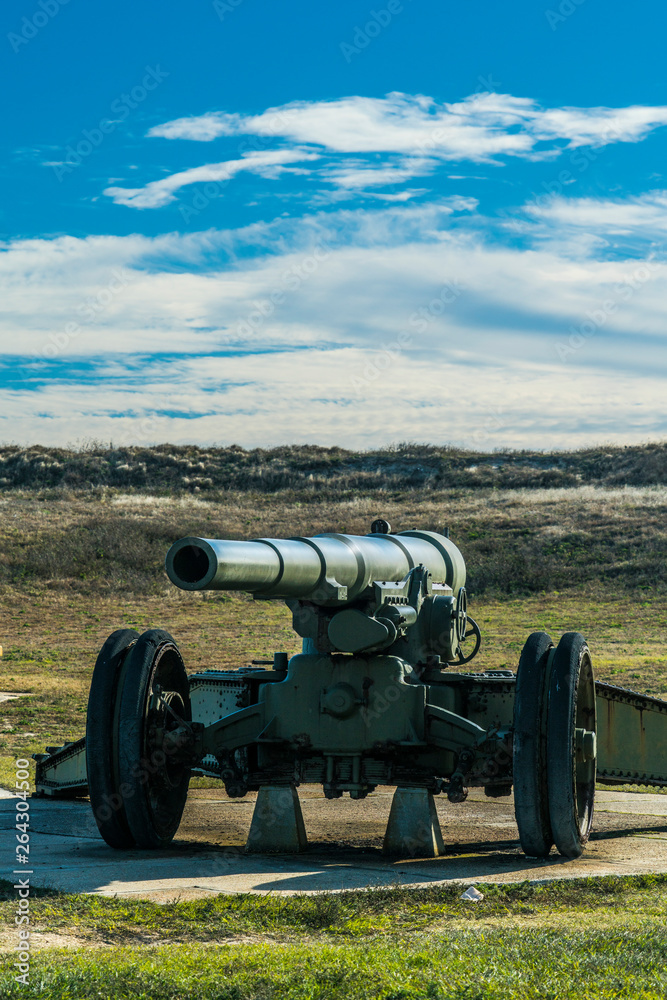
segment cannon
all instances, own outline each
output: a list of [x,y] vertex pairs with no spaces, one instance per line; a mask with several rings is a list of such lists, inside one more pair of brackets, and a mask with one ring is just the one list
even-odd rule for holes
[[171,843],[181,821],[191,774],[220,779],[231,798],[258,791],[247,850],[302,850],[308,845],[296,789],[302,784],[321,784],[325,797],[362,799],[380,785],[396,787],[384,843],[385,852],[410,856],[440,854],[444,847],[432,796],[443,793],[451,803],[463,803],[471,787],[482,788],[489,798],[513,794],[520,843],[527,856],[546,857],[554,846],[568,859],[581,855],[591,831],[596,783],[667,786],[667,703],[595,681],[589,647],[580,632],[567,632],[555,645],[546,632],[534,632],[524,645],[516,670],[468,671],[481,646],[480,628],[468,613],[464,556],[448,535],[424,530],[394,531],[379,517],[368,535],[324,534],[311,537],[233,541],[188,537],[175,542],[166,556],[166,572],[173,584],[186,591],[227,590],[247,592],[257,600],[285,600],[303,648],[291,657],[283,650],[239,670],[208,669],[188,675],[176,643],[167,631],[119,629],[104,644],[93,671],[85,738],[37,756],[37,793],[55,795],[88,794],[101,835],[112,848],[161,848]]

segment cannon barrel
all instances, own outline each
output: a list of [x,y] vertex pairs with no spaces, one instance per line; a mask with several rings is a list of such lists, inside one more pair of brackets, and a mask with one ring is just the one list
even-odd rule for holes
[[216,540],[193,537],[183,538],[172,545],[166,557],[166,570],[171,581],[182,590],[230,590],[245,591],[263,597],[296,598],[322,604],[354,600],[376,581],[397,582],[405,578],[410,570],[421,563],[431,572],[433,583],[448,584],[455,593],[465,584],[466,569],[462,554],[450,539],[435,532],[414,530],[394,534],[374,533],[369,535],[323,534],[308,538],[271,539],[262,538],[245,541]]

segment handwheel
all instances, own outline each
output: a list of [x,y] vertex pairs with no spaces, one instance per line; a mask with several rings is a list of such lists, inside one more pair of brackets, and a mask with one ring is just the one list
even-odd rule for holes
[[459,643],[463,642],[466,636],[467,618],[467,593],[464,587],[459,587],[455,610],[455,619],[456,637]]
[[579,857],[589,837],[593,815],[596,774],[596,702],[595,685],[590,651],[583,636],[575,632],[563,634],[554,655],[549,688],[547,738],[549,803],[550,822],[556,847],[562,855],[569,858]]
[[550,819],[547,777],[547,701],[549,686],[550,655],[554,647],[551,639],[546,632],[533,632],[525,643],[518,666],[515,693],[513,735],[513,777],[515,813],[522,848],[525,854],[532,857],[545,857],[549,854],[553,841]]
[[180,653],[171,636],[165,631],[154,629],[142,634],[128,655],[119,713],[119,770],[128,824],[137,846],[143,848],[159,848],[167,846],[173,838],[180,823],[186,799],[190,775],[190,764],[186,755],[179,746],[187,737],[191,715],[188,679]]
[[129,650],[140,634],[133,629],[120,629],[113,633],[102,646],[94,668],[88,703],[86,730],[86,762],[89,792],[92,810],[100,833],[109,846],[119,849],[134,847],[134,839],[129,828],[123,802],[119,792],[118,745],[118,717],[119,699],[117,695],[121,687],[125,661]]
[[[458,647],[457,660],[450,661],[453,665],[458,666],[464,665],[473,660],[479,651],[481,644],[481,630],[473,618],[466,613],[466,632],[463,636]],[[474,635],[475,639],[474,645],[472,650],[468,655],[464,655],[462,644],[470,635]]]

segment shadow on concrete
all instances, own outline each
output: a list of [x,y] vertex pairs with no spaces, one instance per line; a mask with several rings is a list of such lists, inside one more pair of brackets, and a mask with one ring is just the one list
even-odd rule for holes
[[[182,836],[165,851],[114,851],[99,836],[88,803],[33,798],[31,802],[31,883],[61,891],[144,897],[165,901],[184,896],[203,896],[220,892],[299,893],[354,890],[370,887],[427,885],[444,881],[514,881],[646,871],[667,871],[667,826],[664,815],[605,813],[603,828],[592,833],[590,850],[573,862],[554,853],[547,859],[527,859],[521,852],[518,839],[508,838],[506,826],[497,839],[466,839],[462,824],[442,857],[394,859],[382,856],[375,833],[362,845],[343,844],[313,838],[307,852],[290,855],[246,855],[239,840],[227,845],[203,839],[194,841]],[[0,875],[12,879],[15,832],[14,800],[1,799],[0,804],[0,857],[4,863]],[[631,837],[648,838],[639,840],[630,848]],[[471,833],[483,832],[473,826]]]
[[644,825],[642,826],[613,828],[598,832],[592,831],[590,838],[590,842],[595,841],[610,840],[633,836],[639,836],[643,834],[667,833],[667,825]]

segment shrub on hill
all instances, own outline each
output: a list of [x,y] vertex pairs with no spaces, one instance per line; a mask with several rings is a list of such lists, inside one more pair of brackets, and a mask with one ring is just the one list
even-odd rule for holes
[[409,491],[493,488],[505,489],[571,487],[585,484],[603,486],[667,484],[667,444],[590,448],[567,452],[506,451],[478,452],[431,445],[403,444],[362,453],[335,447],[302,445],[246,450],[237,446],[207,448],[190,445],[171,445],[114,447],[94,443],[78,449],[7,446],[0,448],[0,490],[56,489],[66,491],[102,488],[163,494],[251,491],[261,493],[299,492],[337,496],[385,491]]

